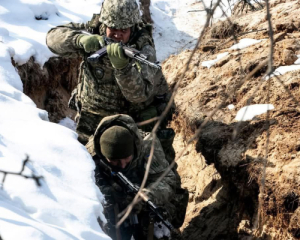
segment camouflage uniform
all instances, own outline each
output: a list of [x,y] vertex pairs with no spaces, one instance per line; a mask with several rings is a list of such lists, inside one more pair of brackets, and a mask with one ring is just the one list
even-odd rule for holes
[[[78,88],[73,92],[77,99],[77,103],[80,114],[77,123],[77,130],[79,141],[86,143],[88,139],[94,132],[97,126],[103,117],[120,113],[130,115],[138,122],[154,117],[160,114],[163,108],[158,105],[165,105],[169,93],[168,86],[161,70],[149,66],[131,59],[126,67],[122,69],[114,69],[107,55],[103,57],[96,63],[88,63],[87,58],[92,54],[85,52],[75,44],[77,37],[87,31],[93,34],[98,34],[102,36],[106,35],[106,26],[110,23],[110,27],[120,29],[124,29],[135,23],[131,28],[131,35],[128,44],[147,56],[149,61],[156,62],[156,54],[151,31],[151,27],[141,22],[139,16],[138,9],[134,4],[136,4],[135,0],[108,0],[104,2],[101,14],[94,14],[93,20],[86,24],[71,23],[53,28],[48,32],[46,41],[50,50],[54,53],[64,57],[83,57],[83,64],[81,65]],[[113,12],[114,6],[118,4],[118,12]],[[104,9],[112,9],[110,13]],[[132,4],[128,8],[128,3]]]
[[[124,175],[134,184],[140,185],[144,176],[145,169],[150,152],[152,142],[152,138],[149,135],[143,140],[135,123],[131,117],[127,115],[115,115],[103,119],[99,125],[95,133],[86,146],[89,152],[92,156],[96,164],[95,176],[97,184],[103,194],[105,195],[106,203],[104,207],[106,216],[108,221],[107,227],[109,235],[115,240],[115,215],[113,209],[115,204],[118,204],[120,211],[124,210],[126,207],[123,202],[116,202],[113,196],[112,181],[102,172],[97,163],[100,158],[106,161],[104,157],[101,153],[99,142],[102,133],[107,129],[112,126],[118,125],[127,128],[133,135],[135,139],[135,153],[133,159],[125,169],[121,170]],[[149,192],[150,199],[158,206],[163,206],[168,212],[171,217],[172,222],[175,227],[179,227],[182,225],[185,214],[188,197],[188,192],[180,187],[180,179],[177,179],[178,173],[174,174],[174,170],[169,172],[157,186]],[[152,185],[166,169],[169,165],[165,158],[163,150],[159,141],[156,141],[153,159],[150,169],[148,180],[146,184],[146,188],[151,188]],[[129,239],[134,232],[130,225],[125,222],[121,227],[121,231],[122,239]],[[147,221],[145,220],[146,212],[142,211],[138,216],[141,225],[138,229],[147,229]],[[136,239],[145,239],[147,238],[136,237]],[[182,219],[177,219],[179,215]]]

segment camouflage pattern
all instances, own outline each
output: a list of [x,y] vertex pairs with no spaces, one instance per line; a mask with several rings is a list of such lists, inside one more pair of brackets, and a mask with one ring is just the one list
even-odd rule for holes
[[[96,163],[96,168],[95,173],[96,183],[104,195],[106,200],[105,211],[110,231],[108,231],[114,240],[115,229],[114,231],[114,223],[115,219],[113,207],[117,203],[121,212],[128,205],[123,202],[118,202],[113,196],[112,182],[103,174],[97,163],[99,158],[104,159],[100,151],[99,141],[101,134],[108,128],[115,125],[126,127],[133,135],[135,139],[135,145],[136,151],[133,159],[129,165],[122,172],[132,183],[140,185],[142,181],[149,156],[152,143],[151,133],[143,139],[133,119],[127,115],[114,115],[116,116],[105,117],[100,123],[94,135],[90,139],[86,147]],[[159,206],[163,206],[168,212],[172,221],[176,224],[177,216],[181,215],[181,222],[183,222],[185,214],[188,197],[185,192],[181,192],[178,196],[178,189],[184,190],[180,188],[180,183],[178,186],[178,182],[174,170],[169,172],[163,180],[149,192],[149,196],[153,202]],[[146,188],[150,189],[160,175],[165,171],[169,164],[165,158],[164,152],[158,139],[155,143],[154,153],[152,162],[150,169],[148,180],[146,184]],[[122,238],[127,234],[132,235],[132,230],[130,231],[125,226],[121,227],[122,234]],[[176,199],[180,199],[181,203],[181,209],[176,203]],[[147,229],[148,226],[140,226],[141,229]],[[142,212],[138,217],[144,216]]]
[[[70,23],[52,29],[48,32],[46,41],[49,48],[54,53],[64,57],[82,57],[84,61],[80,70],[79,83],[77,89],[77,101],[80,101],[80,116],[77,123],[77,132],[79,135],[79,139],[82,143],[86,143],[89,136],[93,134],[100,120],[104,117],[120,113],[129,115],[139,122],[139,113],[151,106],[156,98],[169,94],[168,86],[162,74],[161,70],[155,69],[145,64],[130,59],[129,64],[123,69],[117,70],[112,67],[107,55],[101,58],[99,62],[91,64],[86,59],[90,54],[86,53],[76,45],[76,39],[83,31],[88,29],[87,25],[83,24]],[[147,30],[140,24],[136,26],[136,31],[130,39],[129,44],[148,56],[148,60],[152,62],[156,62],[156,54],[152,38]],[[98,26],[98,30],[103,29],[103,24]]]
[[121,29],[125,29],[133,26],[141,22],[141,18],[138,5],[136,1],[137,0],[105,0],[102,6],[101,12],[99,20],[107,26],[112,28]]

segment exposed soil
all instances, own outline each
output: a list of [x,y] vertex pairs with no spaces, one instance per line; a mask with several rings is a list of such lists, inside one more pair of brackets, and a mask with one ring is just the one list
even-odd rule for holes
[[23,84],[24,93],[34,101],[38,108],[47,110],[48,112],[50,121],[57,122],[66,117],[74,118],[76,112],[68,108],[68,102],[71,93],[77,84],[78,70],[80,62],[80,59],[74,59],[52,58],[41,68],[39,64],[35,63],[32,57],[27,63],[21,66],[16,66],[17,68]]
[[[299,223],[300,213],[299,203],[300,165],[300,109],[285,89],[275,77],[267,81],[261,78],[268,68],[266,63],[252,78],[240,84],[241,80],[269,56],[270,42],[268,37],[266,15],[264,10],[231,17],[238,39],[247,38],[262,39],[260,43],[238,51],[228,49],[235,43],[228,30],[230,25],[219,22],[207,30],[203,40],[193,59],[188,72],[183,79],[175,99],[177,114],[172,123],[177,133],[175,147],[178,153],[183,147],[183,143],[192,136],[203,121],[219,104],[223,103],[221,107],[202,130],[199,138],[178,162],[178,168],[184,187],[188,188],[190,193],[190,201],[184,225],[182,229],[184,239],[296,239],[300,238],[300,227]],[[275,67],[290,65],[296,60],[300,49],[299,31],[300,17],[299,1],[271,1],[275,41],[274,63]],[[186,51],[176,56],[172,56],[162,64],[164,73],[172,88],[177,82],[192,51]],[[258,116],[251,121],[237,123],[234,119],[238,110],[246,105],[250,98],[252,104],[273,104],[275,109],[266,114]],[[299,102],[300,71],[292,71],[280,77],[281,81]],[[213,59],[221,52],[229,52],[228,56],[221,59],[210,69],[202,66],[201,62]],[[264,186],[264,190],[260,221],[257,225],[259,190]],[[262,184],[264,164],[266,164],[265,184]],[[235,109],[230,110],[226,107],[230,104],[235,105]]]

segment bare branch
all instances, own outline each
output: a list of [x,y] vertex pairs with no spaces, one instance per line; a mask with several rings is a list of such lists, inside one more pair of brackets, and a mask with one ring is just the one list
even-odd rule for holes
[[[265,156],[263,164],[262,176],[260,189],[259,198],[257,218],[254,225],[255,230],[261,232],[263,223],[262,214],[262,210],[264,194],[265,187],[266,169],[266,165],[268,157],[268,150],[270,133],[269,130],[269,112],[267,112],[267,139],[265,152]],[[273,69],[274,41],[274,36],[273,32],[271,16],[269,0],[266,0],[267,18],[269,31],[270,45],[270,50],[268,64],[267,77],[269,77],[268,82],[269,80],[268,87],[268,93],[267,98],[269,102],[270,96],[269,97],[270,92],[270,77],[274,70]]]
[[30,161],[29,158],[29,156],[27,156],[25,160],[23,160],[22,168],[20,172],[12,172],[8,171],[0,170],[0,173],[3,173],[4,175],[2,179],[2,188],[3,190],[5,180],[6,180],[7,175],[13,175],[22,177],[26,179],[33,179],[35,181],[36,185],[40,187],[41,185],[41,179],[43,179],[43,176],[38,176],[33,173],[33,171],[31,175],[22,174],[25,169],[26,164]]
[[149,119],[145,121],[137,123],[138,128],[139,127],[149,124],[158,120],[159,118],[160,117],[156,117]]

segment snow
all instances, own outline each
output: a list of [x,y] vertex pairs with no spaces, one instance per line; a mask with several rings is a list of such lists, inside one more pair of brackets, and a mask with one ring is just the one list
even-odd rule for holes
[[57,123],[68,128],[74,131],[76,130],[76,124],[73,120],[68,117],[65,118],[59,121],[61,122]]
[[239,41],[240,42],[230,47],[229,49],[237,50],[238,49],[243,49],[253,45],[261,42],[262,40],[251,39],[249,38],[244,38],[246,39],[242,39]]
[[230,110],[232,110],[236,107],[232,104],[231,104],[226,107]]
[[[39,109],[27,96],[22,93],[22,83],[20,78],[10,61],[10,57],[14,55],[12,49],[0,42],[0,110],[6,114],[1,114],[0,121],[0,169],[12,172],[19,172],[27,154],[32,162],[26,165],[24,173],[29,175],[33,172],[44,177],[41,187],[37,187],[34,181],[17,176],[7,175],[3,188],[0,192],[0,231],[3,239],[26,239],[109,239],[102,231],[97,221],[97,216],[104,220],[102,209],[103,196],[94,183],[93,171],[95,167],[94,163],[86,149],[78,142],[76,133],[62,126],[49,122],[47,112]],[[0,173],[1,181],[4,175]]]
[[225,53],[218,54],[216,58],[217,59],[202,62],[202,64],[201,65],[208,68],[208,69],[216,64],[219,60],[223,58],[229,54],[228,52],[223,52]]
[[272,73],[271,77],[275,75],[283,75],[288,72],[298,70],[300,69],[300,65],[290,65],[288,66],[281,66],[276,69],[275,70],[273,74]]
[[300,63],[300,55],[297,55],[298,59],[294,62],[295,65],[299,65]]
[[164,236],[166,237],[170,237],[171,234],[169,229],[163,224],[161,222],[159,223],[154,223],[154,236],[158,239],[160,239],[164,237]]
[[[45,37],[50,28],[59,25],[71,22],[86,22],[91,19],[91,17],[95,10],[100,11],[102,0],[73,1],[67,0],[10,0],[8,1],[1,1],[0,10],[0,41],[14,48],[16,53],[14,57],[15,62],[19,65],[26,63],[30,57],[34,57],[35,61],[41,65],[42,67],[48,59],[54,55],[47,47]],[[39,21],[36,19],[43,19]]]
[[271,104],[254,104],[256,105],[251,105],[241,108],[238,112],[235,118],[235,120],[240,121],[244,121],[251,120],[256,116],[266,113],[269,110],[273,110],[274,108],[275,107]]
[[[298,59],[295,61],[293,65],[285,66],[281,66],[275,69],[273,73],[273,74],[270,75],[270,77],[274,77],[275,75],[279,76],[277,75],[283,75],[288,72],[299,70],[300,70],[300,55],[297,55]],[[267,76],[264,78],[267,80],[270,78]]]

